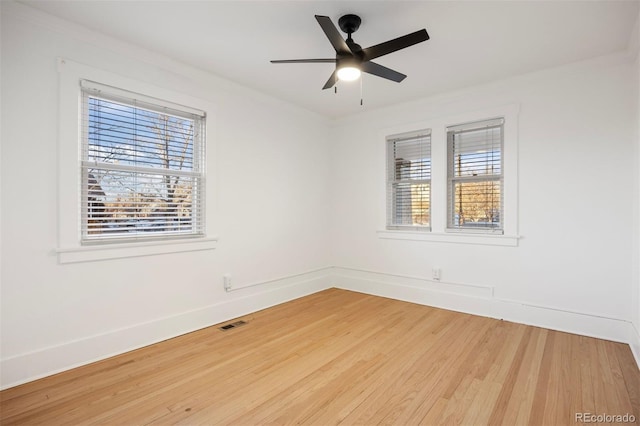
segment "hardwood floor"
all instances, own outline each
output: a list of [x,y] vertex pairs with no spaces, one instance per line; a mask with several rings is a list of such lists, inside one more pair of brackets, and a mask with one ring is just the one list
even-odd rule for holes
[[640,374],[627,345],[335,289],[331,289],[243,317],[248,324],[225,331],[212,327],[83,367],[0,392],[1,424],[55,425],[102,424],[120,425],[179,424],[370,424],[560,425],[576,423],[576,413],[635,416],[636,424],[640,418]]

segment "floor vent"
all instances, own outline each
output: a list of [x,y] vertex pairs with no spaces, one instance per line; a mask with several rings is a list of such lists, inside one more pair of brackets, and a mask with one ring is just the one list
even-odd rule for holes
[[225,331],[241,326],[246,324],[246,322],[242,320],[241,320],[234,322],[220,327],[219,329],[223,331]]

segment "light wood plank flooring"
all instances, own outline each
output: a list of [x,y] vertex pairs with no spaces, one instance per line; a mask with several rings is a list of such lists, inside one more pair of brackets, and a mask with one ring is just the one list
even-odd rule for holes
[[0,392],[1,424],[54,425],[104,424],[117,425],[176,424],[220,424],[241,425],[264,424],[362,424],[575,425],[575,413],[640,416],[640,374],[627,345],[335,289],[330,289],[244,317],[246,325],[226,331],[211,327],[135,351]]

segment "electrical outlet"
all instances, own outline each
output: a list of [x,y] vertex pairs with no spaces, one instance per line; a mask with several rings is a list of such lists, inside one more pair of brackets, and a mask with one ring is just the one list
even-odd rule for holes
[[223,283],[225,291],[229,292],[232,288],[231,279],[231,274],[229,273],[227,273],[223,275]]
[[432,279],[435,281],[440,281],[441,277],[441,269],[439,268],[434,268],[436,267],[432,268]]

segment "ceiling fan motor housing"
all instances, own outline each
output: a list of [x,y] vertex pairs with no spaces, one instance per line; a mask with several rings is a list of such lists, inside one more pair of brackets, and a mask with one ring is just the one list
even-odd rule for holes
[[347,67],[352,67],[359,68],[362,63],[362,58],[357,56],[347,55],[337,55],[336,60],[336,65],[337,63],[336,69]]

